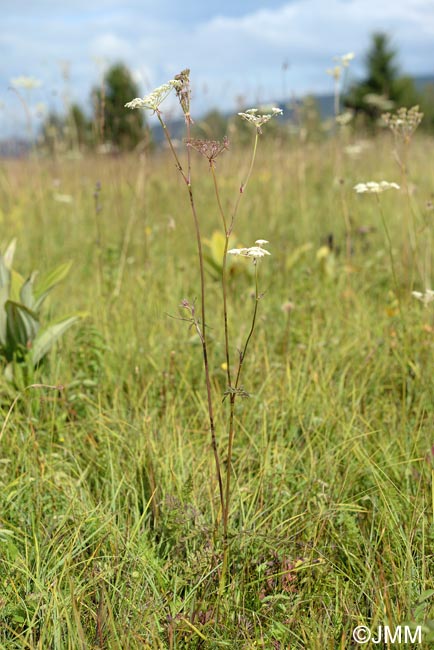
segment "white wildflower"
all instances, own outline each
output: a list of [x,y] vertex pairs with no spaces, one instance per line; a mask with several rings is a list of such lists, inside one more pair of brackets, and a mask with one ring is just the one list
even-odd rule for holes
[[238,115],[255,126],[258,132],[261,133],[261,127],[269,121],[274,117],[283,114],[282,109],[274,107],[272,107],[270,113],[262,114],[258,114],[258,109],[256,108],[249,109],[244,112],[239,112]]
[[262,246],[269,243],[267,240],[260,239],[255,242],[258,245],[247,248],[232,249],[228,251],[228,254],[233,255],[251,258],[255,261],[257,258],[264,257],[271,254],[268,250],[262,248]]
[[430,289],[426,289],[424,293],[417,291],[413,291],[412,294],[415,298],[421,301],[424,305],[427,308],[428,304],[434,301],[434,290]]
[[339,57],[339,59],[343,67],[348,67],[350,62],[355,58],[355,54],[353,52],[349,52]]
[[364,151],[369,148],[370,144],[364,140],[359,140],[345,147],[344,151],[348,156],[352,157],[356,157],[360,155]]
[[165,100],[172,90],[182,86],[182,82],[178,80],[172,79],[157,88],[143,98],[136,98],[125,104],[126,108],[134,109],[139,108],[148,109],[155,112],[158,111],[160,104]]
[[358,193],[375,193],[377,194],[390,189],[395,189],[399,190],[400,186],[396,183],[392,182],[382,181],[380,183],[374,182],[359,183],[355,185],[353,189]]
[[340,79],[342,70],[341,66],[335,66],[334,68],[330,68],[326,70],[327,74],[333,77],[336,82]]
[[345,126],[350,123],[354,116],[354,112],[349,110],[336,116],[336,122],[341,126]]
[[40,87],[43,83],[38,79],[31,77],[21,76],[15,78],[11,80],[11,84],[17,88],[23,88],[28,90]]
[[264,257],[266,255],[271,255],[271,253],[265,249],[258,246],[254,246],[247,249],[246,254],[247,257],[254,258]]

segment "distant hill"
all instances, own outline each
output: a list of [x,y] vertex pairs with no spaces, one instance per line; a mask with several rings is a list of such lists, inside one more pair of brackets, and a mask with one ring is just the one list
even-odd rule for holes
[[30,151],[31,146],[29,141],[21,138],[8,138],[0,141],[0,158],[19,158],[25,156]]

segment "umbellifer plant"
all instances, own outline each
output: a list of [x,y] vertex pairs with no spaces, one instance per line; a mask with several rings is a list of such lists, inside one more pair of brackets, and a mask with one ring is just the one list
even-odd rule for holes
[[[249,397],[241,383],[242,370],[257,320],[258,305],[260,298],[258,277],[259,261],[270,254],[266,248],[268,241],[259,238],[250,248],[229,249],[229,240],[234,228],[241,200],[246,190],[253,168],[262,127],[272,118],[283,113],[278,107],[263,113],[254,108],[238,114],[251,125],[254,133],[252,154],[244,181],[239,185],[238,194],[231,211],[226,214],[220,196],[215,161],[229,146],[228,140],[200,140],[191,138],[190,93],[189,70],[184,70],[173,79],[156,89],[144,98],[137,98],[126,104],[128,109],[147,109],[156,114],[162,127],[177,168],[184,182],[189,199],[197,245],[200,281],[200,307],[197,311],[194,302],[186,299],[182,300],[181,306],[187,314],[184,319],[194,327],[201,342],[202,348],[211,442],[215,463],[221,510],[216,525],[222,523],[222,536],[223,558],[220,576],[220,594],[226,586],[229,564],[229,525],[231,494],[232,456],[235,433],[235,402],[240,397]],[[227,386],[222,397],[227,400],[229,410],[225,454],[226,476],[222,471],[221,453],[219,449],[220,438],[216,434],[214,401],[212,388],[207,326],[206,303],[205,261],[200,221],[196,206],[192,178],[192,150],[196,151],[206,159],[213,179],[216,201],[224,236],[224,248],[220,265],[213,265],[221,270],[223,324]],[[237,364],[232,368],[232,348],[230,341],[227,302],[227,254],[247,259],[254,265],[255,287],[253,312],[247,336],[238,353]],[[160,107],[163,102],[172,91],[176,92],[185,117],[186,133],[186,163],[182,163],[172,141]]]

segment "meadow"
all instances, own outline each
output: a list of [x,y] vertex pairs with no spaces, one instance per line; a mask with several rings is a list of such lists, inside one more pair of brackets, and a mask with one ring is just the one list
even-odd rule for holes
[[[187,194],[168,151],[112,156],[2,161],[0,169],[1,249],[17,236],[16,268],[24,274],[72,261],[70,275],[53,291],[46,313],[57,316],[81,310],[88,314],[66,334],[35,373],[36,388],[15,387],[5,380],[0,381],[0,647],[53,649],[118,648],[346,649],[358,647],[351,637],[355,626],[423,625],[423,648],[434,642],[433,604],[434,331],[433,304],[425,306],[410,293],[431,287],[434,174],[434,140],[418,132],[409,146],[406,178],[395,159],[393,135],[387,130],[353,149],[357,137],[349,132],[347,140],[279,137],[265,126],[249,185],[241,201],[231,246],[249,246],[258,238],[268,239],[271,256],[259,261],[261,300],[241,383],[250,396],[236,401],[232,495],[229,523],[230,561],[223,589],[221,582],[222,558],[216,526],[220,506],[209,429],[200,340],[179,307],[183,299],[198,303],[200,296],[195,237]],[[228,408],[219,268],[222,249],[220,220],[207,161],[192,151],[193,182],[206,259],[209,351],[218,449],[225,469]],[[234,355],[249,331],[254,300],[254,278],[250,260],[232,260],[228,270],[228,318]],[[232,206],[249,163],[250,151],[236,142],[216,162],[222,205]],[[378,195],[358,195],[353,188],[359,182],[384,180],[402,186]]]

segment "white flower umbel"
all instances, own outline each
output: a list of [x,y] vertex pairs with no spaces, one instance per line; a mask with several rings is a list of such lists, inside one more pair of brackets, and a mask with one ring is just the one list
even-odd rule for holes
[[32,77],[21,76],[15,78],[11,80],[11,84],[16,88],[23,88],[28,90],[38,88],[42,85],[41,81],[37,79]]
[[280,108],[272,107],[270,113],[264,114],[258,114],[258,109],[256,108],[249,109],[244,112],[237,113],[238,115],[255,126],[260,134],[261,130],[261,127],[269,121],[274,117],[283,114],[283,112]]
[[382,181],[380,183],[374,182],[359,183],[352,188],[358,193],[373,193],[377,194],[385,191],[391,189],[395,189],[399,190],[400,186],[396,183],[392,182]]
[[264,245],[270,243],[266,240],[260,239],[255,242],[258,245],[247,248],[232,249],[227,252],[228,255],[233,255],[240,256],[248,258],[252,258],[254,261],[259,258],[264,257],[267,255],[272,255],[269,251],[263,248]]
[[348,67],[351,61],[355,58],[355,54],[353,52],[349,52],[339,57],[335,57],[335,60],[340,62],[339,63],[344,67]]
[[413,291],[412,294],[415,298],[421,301],[424,305],[426,307],[432,302],[434,301],[434,290],[430,289],[426,289],[424,293],[416,291]]
[[134,109],[139,108],[151,110],[157,112],[161,104],[167,97],[173,89],[179,88],[182,86],[182,82],[178,80],[172,79],[157,88],[143,98],[136,98],[125,104],[126,108]]

